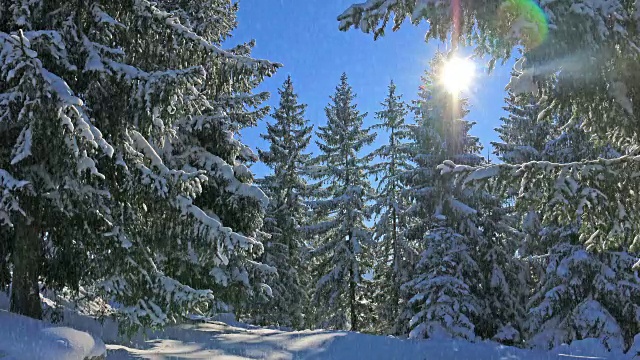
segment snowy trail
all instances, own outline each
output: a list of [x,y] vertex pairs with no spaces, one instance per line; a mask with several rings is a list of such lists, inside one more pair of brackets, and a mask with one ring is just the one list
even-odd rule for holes
[[[308,330],[304,331],[287,331],[255,327],[238,322],[232,317],[221,316],[217,321],[196,323],[168,328],[162,331],[148,333],[146,340],[139,333],[130,340],[125,340],[119,332],[117,323],[112,320],[98,321],[66,308],[63,324],[49,324],[7,313],[8,299],[0,292],[0,360],[24,359],[25,351],[35,354],[27,359],[81,360],[88,354],[97,354],[104,350],[103,340],[106,344],[107,360],[145,359],[157,360],[174,359],[219,359],[226,360],[249,359],[283,360],[288,359],[304,359],[391,360],[395,359],[436,360],[551,360],[594,359],[621,360],[634,359],[631,355],[606,352],[596,338],[574,342],[571,346],[562,346],[552,351],[526,350],[504,346],[490,342],[471,343],[464,341],[447,339],[409,340],[341,331]],[[75,330],[59,328],[65,325]]]
[[119,345],[107,345],[109,360],[140,359],[266,359],[270,360],[291,359],[357,359],[370,360],[405,359],[428,360],[445,359],[458,360],[470,359],[487,360],[533,360],[556,359],[560,360],[583,359],[615,359],[620,357],[612,356],[608,357],[592,356],[577,349],[568,349],[554,352],[530,351],[507,347],[492,343],[481,343],[473,344],[460,341],[442,340],[413,341],[387,337],[335,331],[311,331],[289,332],[260,328],[249,329],[234,327],[222,323],[215,322],[203,324],[186,326],[170,329],[157,334],[157,338],[133,345],[136,348]]

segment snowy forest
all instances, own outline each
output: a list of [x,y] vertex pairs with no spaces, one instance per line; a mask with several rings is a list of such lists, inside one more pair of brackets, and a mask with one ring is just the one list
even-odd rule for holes
[[[7,298],[6,311],[0,310],[0,335],[10,328],[9,319],[28,317],[55,326],[74,314],[115,321],[122,336],[217,318],[225,314],[248,326],[298,331],[308,329],[341,330],[403,339],[489,342],[519,349],[546,351],[589,338],[608,352],[640,355],[640,116],[640,0],[369,0],[352,5],[336,16],[335,31],[355,32],[373,42],[402,28],[428,23],[425,40],[449,44],[430,59],[415,93],[401,94],[392,80],[377,108],[363,108],[346,72],[335,80],[335,92],[309,95],[327,100],[324,119],[313,125],[291,75],[274,94],[259,89],[264,81],[287,65],[252,57],[253,41],[225,47],[238,23],[237,12],[244,3],[230,0],[130,0],[122,1],[0,0],[0,293]],[[471,133],[475,125],[465,90],[470,62],[487,64],[488,74],[510,58],[516,58],[505,92],[505,113],[497,130],[500,141],[485,143]],[[266,148],[243,142],[242,131],[262,124]],[[266,176],[255,176],[251,166],[260,162],[270,169]],[[0,358],[12,350],[0,339]],[[278,106],[264,104],[271,96]]]

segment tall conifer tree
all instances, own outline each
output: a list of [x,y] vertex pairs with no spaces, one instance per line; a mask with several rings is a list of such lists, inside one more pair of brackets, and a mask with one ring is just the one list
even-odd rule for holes
[[487,338],[511,333],[512,339],[518,331],[516,322],[524,301],[518,290],[521,267],[512,259],[516,248],[500,199],[489,189],[469,188],[457,182],[448,174],[440,174],[442,167],[455,163],[476,166],[486,162],[479,154],[481,148],[478,139],[468,133],[474,124],[464,119],[468,112],[465,99],[458,93],[448,93],[440,82],[440,71],[448,56],[438,53],[430,64],[416,106],[417,122],[414,128],[414,150],[412,158],[417,167],[407,177],[413,200],[412,206],[408,212],[410,218],[409,238],[419,244],[418,248],[422,253],[413,278],[402,287],[412,297],[408,303],[413,316],[409,322],[411,337],[428,337],[446,335],[473,339],[477,336]]
[[308,233],[316,235],[316,247],[312,253],[317,257],[315,298],[322,327],[357,330],[361,327],[359,321],[362,314],[360,299],[361,289],[361,277],[371,267],[370,256],[371,232],[365,223],[369,213],[367,201],[373,191],[366,175],[368,160],[359,154],[363,147],[371,143],[376,137],[363,128],[363,121],[366,115],[358,111],[353,91],[347,80],[347,75],[343,74],[335,93],[331,98],[332,102],[326,107],[327,125],[319,128],[317,134],[320,153],[315,159],[311,175],[319,180],[323,186],[315,191],[312,207],[317,213],[318,221],[307,228]]
[[413,128],[413,148],[412,160],[416,165],[414,170],[408,175],[407,182],[411,190],[412,205],[407,214],[413,218],[408,236],[419,244],[420,257],[413,278],[402,286],[411,297],[408,304],[412,312],[410,337],[418,338],[435,336],[443,333],[470,339],[474,338],[475,319],[481,310],[482,304],[475,287],[481,282],[479,265],[473,255],[477,247],[473,224],[470,217],[475,214],[462,202],[470,200],[468,195],[456,191],[449,180],[440,176],[437,166],[447,159],[478,165],[483,159],[477,155],[480,149],[477,138],[471,137],[468,132],[472,124],[463,119],[467,113],[466,101],[457,94],[449,94],[438,81],[438,74],[445,58],[443,54],[438,53],[430,63],[430,67],[423,79],[423,83],[415,109],[417,117],[416,124]]
[[265,323],[300,328],[304,325],[304,313],[308,298],[308,270],[303,255],[307,245],[300,227],[307,222],[307,207],[305,203],[309,191],[304,174],[311,156],[305,151],[310,142],[312,129],[305,117],[306,105],[298,103],[298,96],[295,92],[291,77],[288,77],[280,91],[280,104],[272,116],[276,123],[267,125],[267,133],[261,136],[270,143],[269,150],[260,152],[260,157],[264,163],[272,169],[273,173],[260,181],[260,186],[270,198],[264,229],[271,237],[265,241],[265,249],[262,256],[263,262],[276,268],[278,273],[267,282],[272,288],[271,298],[261,309],[261,317]]
[[[532,291],[528,303],[525,331],[530,344],[548,348],[586,337],[600,338],[603,343],[610,348],[624,348],[630,346],[634,336],[640,330],[638,318],[635,314],[640,288],[634,279],[632,267],[637,258],[623,247],[602,250],[599,254],[589,253],[579,237],[581,218],[563,220],[551,213],[546,213],[534,207],[517,209],[517,215],[522,221],[521,228],[526,238],[519,251],[530,267],[529,282]],[[570,115],[543,112],[544,99],[528,94],[514,95],[511,91],[508,97],[508,117],[504,118],[499,132],[504,143],[498,144],[497,149],[508,164],[537,160],[555,163],[568,163],[601,158],[609,158],[621,156],[609,146],[598,145],[580,126],[565,126]],[[547,188],[539,188],[535,195],[553,202],[563,198],[562,192],[549,193]],[[521,121],[524,108],[528,109],[526,121]],[[574,185],[565,178],[567,189]]]
[[159,326],[179,320],[185,314],[207,312],[243,302],[254,289],[253,273],[271,270],[251,259],[263,249],[258,237],[267,196],[251,183],[252,176],[245,164],[257,157],[233,135],[243,127],[252,125],[267,112],[259,105],[269,94],[252,94],[252,90],[279,65],[250,57],[251,42],[225,51],[220,46],[236,25],[237,5],[229,1],[155,2],[144,0],[113,2],[21,1],[0,1],[0,124],[3,141],[0,156],[2,199],[0,210],[2,249],[12,264],[12,311],[39,318],[38,282],[52,289],[84,287],[90,294],[121,303],[116,311],[134,325]]
[[388,142],[373,152],[370,156],[378,161],[370,167],[370,174],[374,175],[378,182],[378,186],[372,209],[376,217],[374,237],[375,243],[375,296],[373,300],[377,308],[378,321],[375,325],[377,331],[392,334],[398,334],[403,332],[398,318],[405,299],[400,295],[400,286],[408,280],[415,256],[413,248],[407,243],[406,234],[407,225],[404,213],[409,206],[404,177],[412,167],[410,160],[410,145],[407,140],[412,135],[409,126],[406,122],[408,107],[396,93],[396,85],[391,81],[387,97],[381,104],[383,109],[375,114],[379,122],[371,128],[383,130],[389,134]]

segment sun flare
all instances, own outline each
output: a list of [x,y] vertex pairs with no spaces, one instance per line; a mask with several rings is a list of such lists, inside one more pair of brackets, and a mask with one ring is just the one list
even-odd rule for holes
[[448,92],[455,94],[468,90],[475,76],[475,72],[476,70],[474,62],[465,58],[453,57],[446,62],[443,67],[440,76],[440,80]]

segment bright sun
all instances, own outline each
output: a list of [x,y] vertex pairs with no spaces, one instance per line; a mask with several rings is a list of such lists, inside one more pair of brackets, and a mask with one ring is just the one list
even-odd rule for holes
[[446,62],[443,67],[440,76],[440,80],[448,92],[453,94],[457,94],[468,89],[475,75],[475,64],[470,60],[465,58],[453,57]]

